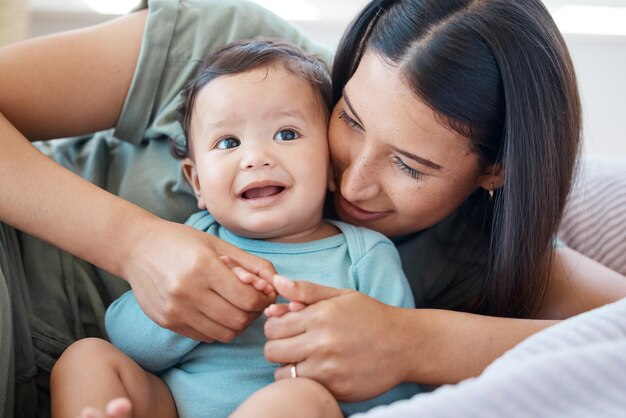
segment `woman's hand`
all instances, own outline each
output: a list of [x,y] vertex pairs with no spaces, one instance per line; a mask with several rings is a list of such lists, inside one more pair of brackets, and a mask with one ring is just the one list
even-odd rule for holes
[[488,364],[528,336],[551,325],[555,322],[491,317],[436,309],[408,309],[389,306],[357,291],[331,288],[303,281],[294,282],[275,275],[272,284],[277,293],[292,301],[287,305],[272,305],[265,310],[269,317],[264,328],[268,341],[265,347],[265,356],[268,361],[285,364],[275,372],[275,379],[291,378],[291,366],[296,364],[297,375],[317,380],[330,390],[337,399],[344,401],[359,401],[381,394],[401,382],[413,382],[434,385],[453,383],[478,375]]
[[[285,364],[274,373],[277,380],[291,377],[290,368],[295,362],[298,376],[310,378],[319,382],[329,389],[338,400],[354,401],[367,399],[384,392],[405,380],[406,357],[411,356],[411,350],[405,347],[410,339],[402,328],[405,309],[388,306],[358,291],[331,288],[303,281],[294,282],[276,275],[272,283],[277,292],[291,301],[292,309],[285,305],[272,305],[267,311],[270,317],[266,322],[265,331],[268,341],[264,351],[267,361]],[[293,305],[293,301],[302,303]]]
[[187,226],[156,219],[149,228],[143,228],[134,234],[138,239],[129,238],[126,261],[123,272],[133,289],[139,303],[148,316],[160,325],[191,338],[208,342],[215,340],[228,343],[248,327],[275,298],[275,293],[261,291],[239,279],[231,269],[237,265],[259,277],[268,281],[276,271],[268,261],[249,254],[217,238]]

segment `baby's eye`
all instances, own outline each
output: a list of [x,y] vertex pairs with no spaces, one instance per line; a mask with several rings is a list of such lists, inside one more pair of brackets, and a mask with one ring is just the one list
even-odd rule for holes
[[296,131],[289,129],[284,129],[277,132],[274,137],[274,140],[281,141],[291,141],[296,139],[300,137],[300,136]]
[[218,149],[230,149],[238,147],[240,145],[240,141],[237,139],[232,137],[228,137],[220,140],[215,144],[215,148]]

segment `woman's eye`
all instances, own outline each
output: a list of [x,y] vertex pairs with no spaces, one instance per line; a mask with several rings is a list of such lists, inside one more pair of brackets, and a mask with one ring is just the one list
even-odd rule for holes
[[403,162],[400,158],[396,157],[394,157],[393,161],[404,173],[408,175],[415,180],[419,180],[418,181],[422,179],[423,173],[420,172],[410,167]]
[[216,149],[230,149],[238,147],[240,145],[240,141],[238,139],[231,137],[227,137],[229,138],[224,138],[218,141],[215,146]]
[[338,115],[339,119],[343,120],[348,126],[354,129],[357,129],[362,130],[361,126],[351,117],[343,110],[338,110]]
[[284,129],[277,132],[274,137],[274,140],[281,141],[291,141],[296,139],[300,137],[300,136],[296,131],[289,129]]

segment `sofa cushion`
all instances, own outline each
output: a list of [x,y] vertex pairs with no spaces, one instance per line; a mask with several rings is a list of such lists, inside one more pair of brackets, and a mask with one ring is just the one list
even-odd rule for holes
[[589,157],[582,160],[577,178],[565,209],[564,215],[559,232],[559,237],[566,245],[626,276],[626,157]]

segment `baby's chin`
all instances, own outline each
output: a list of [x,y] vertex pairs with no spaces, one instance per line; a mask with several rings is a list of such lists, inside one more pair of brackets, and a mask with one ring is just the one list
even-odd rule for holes
[[247,226],[247,228],[242,228],[241,225],[230,227],[227,225],[221,224],[229,229],[233,233],[244,238],[259,240],[282,242],[283,239],[287,239],[296,233],[295,229],[292,226],[290,229],[289,225],[284,226],[272,225],[259,225]]
[[250,228],[246,229],[235,227],[231,228],[226,226],[231,232],[241,237],[258,240],[283,243],[297,243],[308,242],[317,239],[317,233],[322,223],[320,218],[320,222],[316,225],[299,226],[292,223],[287,223],[283,225],[274,225],[267,227]]

